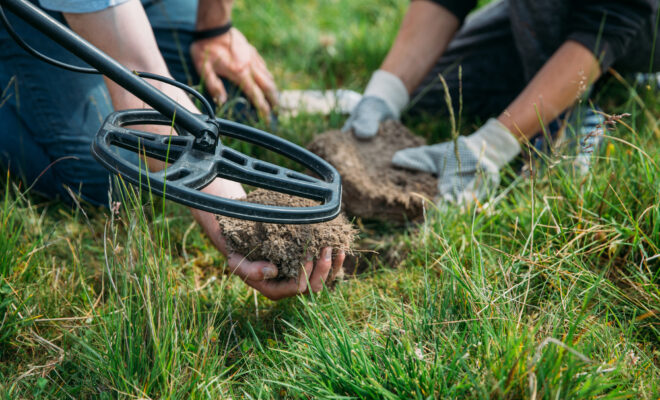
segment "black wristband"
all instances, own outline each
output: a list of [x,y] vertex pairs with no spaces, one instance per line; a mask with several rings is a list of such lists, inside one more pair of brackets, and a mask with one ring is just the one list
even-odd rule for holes
[[224,35],[233,27],[231,20],[225,24],[219,27],[202,30],[196,31],[193,34],[193,42],[195,41],[207,39]]

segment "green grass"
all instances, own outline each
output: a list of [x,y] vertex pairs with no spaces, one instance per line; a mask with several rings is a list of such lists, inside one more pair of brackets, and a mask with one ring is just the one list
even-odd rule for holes
[[[598,102],[607,112],[629,112],[631,116],[618,125],[587,177],[578,177],[570,167],[570,159],[555,155],[529,179],[516,178],[512,171],[504,171],[506,196],[485,212],[429,209],[425,222],[397,229],[367,223],[363,245],[380,251],[367,272],[340,283],[335,291],[273,303],[257,295],[236,278],[223,275],[224,260],[203,235],[185,209],[170,202],[140,198],[140,194],[126,187],[120,212],[74,208],[19,195],[20,189],[4,187],[0,208],[0,398],[500,398],[624,398],[657,399],[660,392],[660,150],[653,118],[660,117],[657,95],[612,81]],[[330,1],[316,2],[298,0],[287,2],[237,3],[236,22],[263,52],[281,87],[293,88],[345,86],[360,90],[383,57],[408,1]],[[342,118],[303,115],[284,122],[279,134],[303,144],[316,133],[342,124]],[[412,128],[421,135],[435,135],[422,120]],[[329,49],[324,35],[335,36],[334,49]]]

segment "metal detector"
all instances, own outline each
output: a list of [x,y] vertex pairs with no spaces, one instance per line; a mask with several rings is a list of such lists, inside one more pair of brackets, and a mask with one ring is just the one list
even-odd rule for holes
[[[130,71],[27,0],[0,0],[0,20],[14,40],[28,52],[45,62],[77,72],[103,74],[153,108],[153,110],[124,110],[114,112],[108,116],[92,142],[91,152],[103,166],[129,182],[158,195],[193,208],[240,219],[285,224],[310,224],[331,220],[339,214],[341,201],[341,183],[339,174],[330,164],[304,148],[269,133],[241,124],[215,117],[213,108],[203,96],[192,88],[171,79],[148,73]],[[219,177],[262,188],[318,201],[321,205],[309,207],[287,207],[264,205],[214,196],[200,191]],[[13,13],[92,67],[88,68],[68,65],[43,55],[24,42],[12,28],[4,13],[4,9]],[[220,136],[238,139],[268,149],[297,162],[314,173],[316,177],[256,159],[223,145]],[[159,80],[178,87],[193,95],[202,103],[206,114],[194,114],[184,108],[146,81],[146,79]],[[168,163],[168,167],[158,172],[149,172],[144,162],[136,164],[118,156],[117,147]],[[179,135],[160,135],[132,129],[136,125],[163,125],[172,127]]]

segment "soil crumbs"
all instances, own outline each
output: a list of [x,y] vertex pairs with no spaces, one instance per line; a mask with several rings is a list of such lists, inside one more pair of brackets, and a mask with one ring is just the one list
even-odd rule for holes
[[[332,247],[334,251],[341,250],[350,253],[357,232],[343,214],[332,220],[322,223],[303,225],[291,225],[267,223],[250,221],[221,216],[216,216],[229,251],[244,255],[247,260],[254,261],[264,260],[269,261],[278,266],[279,274],[276,279],[297,278],[302,267],[310,253],[316,260],[320,255],[319,253],[323,247]],[[248,194],[244,201],[268,205],[299,207],[308,207],[318,205],[315,201],[266,190],[258,189]]]
[[423,215],[425,198],[431,200],[437,195],[437,178],[429,174],[396,168],[391,163],[392,156],[397,151],[405,148],[426,145],[424,139],[413,134],[399,122],[387,121],[382,124],[378,133],[372,140],[359,140],[350,132],[330,131],[320,135],[307,147],[333,165],[338,171],[342,178],[344,210],[349,214],[367,219],[400,222],[417,219]]

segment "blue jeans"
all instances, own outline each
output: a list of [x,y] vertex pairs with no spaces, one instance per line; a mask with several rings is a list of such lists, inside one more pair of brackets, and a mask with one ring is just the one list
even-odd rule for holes
[[[109,94],[101,76],[74,73],[51,66],[29,55],[10,38],[4,28],[0,27],[0,169],[8,169],[12,175],[21,179],[25,186],[32,186],[32,191],[50,198],[71,199],[67,188],[92,204],[107,205],[111,180],[110,173],[93,159],[90,150],[91,142],[106,116],[113,112]],[[188,84],[196,84],[200,81],[189,54],[196,15],[197,0],[152,0],[143,2],[157,40],[158,45],[174,78]],[[81,66],[79,60],[17,17],[8,13],[11,24],[22,38],[38,50],[54,58]],[[235,116],[251,115],[252,110],[237,110]],[[229,93],[237,93],[236,87],[224,81]],[[63,23],[62,14],[50,13],[54,17]]]

